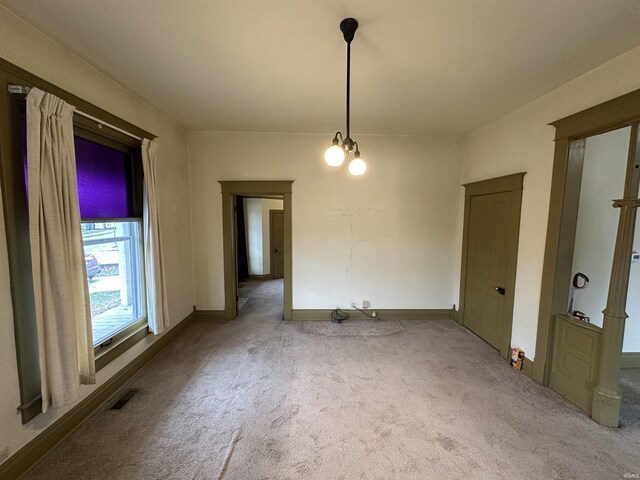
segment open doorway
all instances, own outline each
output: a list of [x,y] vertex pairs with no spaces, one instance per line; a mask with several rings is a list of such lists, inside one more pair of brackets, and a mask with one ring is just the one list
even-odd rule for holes
[[638,194],[640,183],[640,143],[638,134],[640,122],[640,91],[636,91],[553,123],[556,128],[556,140],[546,249],[541,293],[535,363],[533,373],[536,380],[550,386],[581,408],[602,426],[617,427],[627,414],[620,407],[631,406],[637,413],[637,374],[625,371],[627,367],[637,367],[638,354],[637,309],[637,263],[638,237],[636,225],[636,211],[640,205]]
[[[220,181],[222,189],[225,308],[223,317],[227,320],[233,320],[241,309],[253,298],[281,302],[283,319],[290,320],[292,311],[292,268],[291,189],[292,181]],[[271,223],[271,210],[282,212],[276,219],[279,225],[275,230],[281,233],[281,237],[272,242]],[[278,269],[277,273],[281,278],[272,278],[275,268],[271,266],[274,261]],[[272,247],[277,241],[277,249]]]
[[284,202],[283,195],[253,195],[249,196],[235,195],[236,221],[236,252],[237,274],[237,307],[238,315],[242,315],[244,306],[267,302],[278,305],[282,310],[284,302],[284,260],[285,246],[284,223]]

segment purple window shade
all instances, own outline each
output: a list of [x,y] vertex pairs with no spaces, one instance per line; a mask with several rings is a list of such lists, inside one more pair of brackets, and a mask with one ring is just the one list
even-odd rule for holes
[[83,138],[75,136],[75,143],[78,193],[81,216],[83,218],[128,218],[132,216],[130,209],[131,202],[129,184],[130,158],[128,154]]
[[[76,158],[77,184],[80,211],[82,219],[115,218],[129,218],[137,216],[132,212],[131,174],[131,157],[126,153],[80,137],[74,136]],[[20,118],[20,136],[22,147],[22,156],[24,172],[25,190],[28,196],[26,122],[25,118]]]

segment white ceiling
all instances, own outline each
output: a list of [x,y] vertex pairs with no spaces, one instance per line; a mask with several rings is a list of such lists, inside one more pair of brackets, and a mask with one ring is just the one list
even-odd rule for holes
[[189,0],[0,0],[18,15],[190,129],[254,131],[327,132],[344,129],[345,44],[338,26],[343,17],[353,16],[361,23],[352,46],[352,131],[387,134],[464,133],[489,122],[622,53],[640,44],[640,0]]

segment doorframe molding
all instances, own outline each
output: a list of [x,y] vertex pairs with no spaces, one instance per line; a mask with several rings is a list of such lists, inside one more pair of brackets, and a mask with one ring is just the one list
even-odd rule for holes
[[237,306],[236,251],[234,225],[234,199],[235,195],[248,196],[273,195],[282,195],[283,201],[285,238],[284,293],[284,320],[291,320],[292,316],[292,188],[293,180],[283,180],[279,181],[220,181],[222,198],[223,230],[224,287],[224,295],[225,301],[224,320],[233,320],[237,315]]
[[640,123],[640,89],[639,89],[550,123],[555,127],[555,143],[548,220],[539,305],[535,360],[533,372],[533,380],[547,386],[549,381],[552,340],[551,324],[553,315],[566,307],[569,291],[571,272],[571,265],[567,266],[567,258],[572,255],[575,238],[575,221],[570,220],[577,215],[576,196],[579,200],[580,181],[576,187],[576,178],[581,175],[582,166],[570,161],[571,153],[571,142]]
[[276,209],[269,209],[269,238],[270,252],[269,251],[270,258],[270,270],[271,278],[273,279],[275,278],[274,269],[274,246],[273,248],[274,241],[274,237],[273,218],[275,213],[284,212],[284,210]]
[[513,197],[511,220],[515,226],[510,243],[516,246],[514,251],[509,253],[507,261],[507,272],[505,284],[506,292],[504,310],[505,314],[501,324],[501,331],[499,337],[500,348],[499,349],[501,357],[508,359],[511,353],[511,337],[513,318],[514,297],[520,224],[523,182],[526,171],[513,174],[464,184],[465,190],[464,215],[462,252],[462,259],[460,283],[459,314],[460,323],[464,326],[464,321],[468,249],[468,234],[470,214],[470,205],[471,197],[502,193],[512,193]]

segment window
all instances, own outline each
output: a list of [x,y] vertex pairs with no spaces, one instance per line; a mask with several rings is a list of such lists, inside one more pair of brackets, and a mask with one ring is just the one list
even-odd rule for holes
[[79,206],[82,219],[82,231],[92,318],[93,342],[98,350],[112,344],[115,336],[145,323],[145,311],[141,235],[141,185],[142,179],[139,157],[132,151],[114,144],[106,145],[85,137],[86,133],[77,128],[74,141],[75,145]]
[[[139,141],[85,117],[74,115],[78,186],[85,243],[85,262],[90,270],[89,290],[93,293],[104,291],[111,293],[91,297],[97,370],[101,368],[128,348],[148,334],[145,312],[144,266],[142,262],[141,233],[143,176]],[[8,254],[20,396],[19,410],[24,424],[41,413],[38,342],[34,306],[28,226],[26,166],[25,103],[24,95],[12,92],[0,106],[0,117],[3,127],[0,131],[0,180]],[[102,110],[7,62],[0,61],[0,83],[6,93],[9,85],[34,86],[54,94],[92,116],[102,119],[141,138],[155,138],[152,134],[125,122]],[[104,328],[109,315],[113,321],[109,329]],[[113,292],[118,292],[119,300],[116,306]]]

